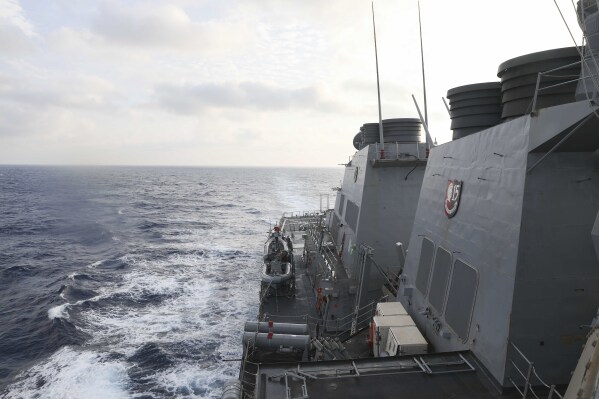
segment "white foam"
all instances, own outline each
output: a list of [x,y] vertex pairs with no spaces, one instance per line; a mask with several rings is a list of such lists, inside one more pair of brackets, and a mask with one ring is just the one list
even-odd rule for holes
[[87,268],[89,268],[93,269],[100,265],[105,261],[107,260],[101,260],[96,262],[95,262],[87,266]]
[[48,312],[48,318],[52,320],[58,318],[69,319],[69,315],[66,309],[69,305],[68,303],[64,303],[66,304],[59,305],[49,309]]
[[[127,390],[128,378],[126,370],[126,365],[120,362],[106,359],[105,356],[88,350],[79,351],[69,347],[63,347],[45,361],[38,364],[17,376],[16,381],[8,387],[7,399],[49,398],[58,399],[85,398],[93,399],[108,398],[120,399],[129,397]],[[44,380],[44,385],[37,385]]]
[[[127,381],[126,370],[134,365],[124,360],[118,361],[108,360],[108,352],[123,355],[123,360],[134,354],[144,345],[151,342],[163,347],[183,345],[183,349],[176,349],[175,353],[187,349],[201,360],[178,360],[171,366],[149,375],[152,385],[178,396],[203,397],[218,397],[222,381],[238,374],[238,362],[223,362],[216,359],[237,359],[241,354],[240,338],[243,321],[255,317],[259,284],[259,258],[233,256],[232,260],[223,255],[234,254],[237,248],[222,246],[203,249],[191,244],[185,248],[196,250],[193,254],[174,254],[165,258],[148,260],[139,255],[127,255],[121,259],[133,267],[127,273],[121,274],[119,279],[96,290],[98,295],[90,299],[55,306],[48,311],[48,318],[69,317],[69,310],[86,302],[122,296],[131,298],[135,302],[115,301],[116,305],[86,307],[77,315],[77,328],[90,335],[90,339],[78,351],[62,348],[46,362],[37,365],[22,375],[22,380],[9,388],[15,394],[9,398],[32,398],[41,393],[43,397],[69,398],[128,397],[125,389],[132,381]],[[38,390],[36,383],[42,377],[47,383]],[[100,374],[97,381],[89,382],[96,372]],[[98,394],[91,393],[94,388]]]
[[184,362],[166,370],[157,373],[154,377],[155,383],[171,393],[179,393],[184,397],[189,397],[186,395],[193,395],[193,397],[219,397],[216,387],[220,386],[227,379],[235,378],[239,370],[239,364],[235,362],[225,362],[226,364],[216,369],[213,367],[208,367],[204,364],[197,362]]

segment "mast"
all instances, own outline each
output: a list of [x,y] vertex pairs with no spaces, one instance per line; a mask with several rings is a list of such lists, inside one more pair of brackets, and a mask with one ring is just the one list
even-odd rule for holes
[[424,107],[424,118],[427,125],[428,125],[428,121],[427,100],[426,87],[425,74],[424,61],[423,46],[422,31],[421,18],[420,5],[420,1],[418,0],[418,8],[419,26],[420,36],[421,58],[422,75],[423,85]]
[[376,65],[377,83],[378,104],[379,124],[379,137],[381,145],[381,152],[380,150],[381,159],[384,159],[384,140],[383,133],[382,116],[381,107],[380,86],[379,77],[378,60],[378,56],[376,36],[376,32],[374,10],[374,2],[372,2],[373,31],[374,33],[375,58]]

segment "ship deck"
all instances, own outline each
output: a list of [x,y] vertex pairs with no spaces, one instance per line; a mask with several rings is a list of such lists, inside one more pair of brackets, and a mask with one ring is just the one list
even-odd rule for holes
[[[262,298],[259,315],[259,320],[271,320],[275,322],[298,323],[305,323],[312,325],[319,317],[316,308],[316,299],[312,283],[306,271],[306,261],[303,254],[306,244],[308,252],[313,250],[311,241],[305,239],[306,231],[299,228],[305,228],[306,224],[313,222],[312,218],[296,218],[294,227],[289,225],[292,223],[286,223],[286,234],[289,234],[293,244],[293,250],[296,270],[295,281],[295,293],[285,295],[281,294],[273,295]],[[316,331],[311,331],[313,335]],[[289,231],[290,226],[293,230]]]
[[[279,354],[254,352],[246,365],[246,383],[253,387],[254,398],[322,398],[326,397],[361,398],[366,394],[384,398],[420,398],[424,399],[445,397],[489,399],[523,397],[515,390],[500,390],[470,352],[435,353],[423,355],[373,358],[366,340],[367,330],[352,336],[344,335],[343,344],[345,348],[343,355],[339,353],[319,361],[304,361],[293,354],[287,356]],[[273,295],[263,298],[258,319],[265,321],[308,324],[311,336],[318,338],[336,336],[338,330],[325,328],[322,311],[317,310],[316,282],[325,272],[334,277],[329,281],[346,289],[348,278],[342,263],[338,258],[335,250],[318,251],[320,241],[324,249],[331,240],[326,231],[307,228],[312,224],[321,223],[319,218],[306,216],[302,217],[283,218],[280,223],[293,242],[296,270],[296,285],[294,294],[284,295]]]
[[[316,275],[321,275],[323,270],[327,270],[334,277],[330,282],[335,288],[342,282],[349,280],[347,274],[335,250],[327,250],[325,256],[318,251],[317,244],[318,237],[313,236],[314,232],[309,230],[308,226],[319,223],[320,219],[313,216],[283,218],[281,222],[285,233],[289,235],[293,243],[295,264],[295,292],[291,295],[272,295],[262,299],[259,315],[259,320],[271,320],[275,322],[300,323],[307,323],[310,327],[312,336],[326,335],[327,327],[330,331],[332,326],[324,326],[322,310],[317,308],[317,298]],[[325,230],[323,240],[323,247],[334,245]],[[346,313],[351,313],[351,309],[348,305]]]
[[258,367],[256,390],[256,398],[300,398],[304,397],[317,398],[333,397],[338,398],[363,398],[366,394],[370,397],[423,399],[452,398],[468,399],[519,398],[523,397],[515,390],[500,392],[482,370],[475,366],[475,360],[470,353],[454,353],[386,358],[376,358],[302,363],[274,364],[263,364]]

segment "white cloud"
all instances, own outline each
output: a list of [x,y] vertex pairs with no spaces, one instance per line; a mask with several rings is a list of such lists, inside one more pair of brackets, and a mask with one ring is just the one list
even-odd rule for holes
[[263,111],[297,109],[307,108],[324,111],[331,111],[339,107],[333,103],[325,99],[322,92],[314,87],[307,87],[296,89],[279,87],[259,82],[243,82],[239,83],[204,83],[192,85],[160,85],[156,87],[156,95],[159,105],[172,112],[184,114],[195,114],[200,113],[207,109],[250,109]]
[[[353,151],[351,140],[362,123],[378,120],[370,0],[291,1],[267,0],[133,0],[122,3],[116,0],[23,2],[0,0],[0,163],[59,162],[175,164],[333,165],[345,161]],[[490,15],[486,4],[472,0],[445,2],[421,0],[432,134],[442,141],[449,139],[449,119],[440,98],[451,86],[496,79],[496,67],[508,58],[528,52],[569,45],[570,40],[552,3],[545,0],[507,0]],[[412,0],[377,0],[376,4],[383,118],[417,116],[410,95],[422,96],[416,3]],[[528,40],[532,28],[537,30],[533,40]],[[565,12],[570,2],[560,0]]]
[[27,19],[21,6],[18,0],[0,0],[0,20],[16,27],[26,35],[32,37],[36,35],[35,30],[31,22]]
[[121,46],[130,46],[139,48],[194,52],[198,54],[227,54],[250,46],[254,38],[254,32],[246,23],[226,20],[209,21],[194,21],[182,8],[168,4],[149,7],[143,5],[126,6],[119,3],[102,3],[94,20],[92,28],[92,32],[114,45]]
[[17,0],[0,0],[0,55],[5,56],[17,56],[30,53],[34,48],[33,39],[37,37],[34,27],[31,22],[27,19],[22,8]]

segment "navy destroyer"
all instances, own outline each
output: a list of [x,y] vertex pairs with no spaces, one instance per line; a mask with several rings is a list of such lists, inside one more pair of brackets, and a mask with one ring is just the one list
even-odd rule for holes
[[453,141],[437,146],[420,136],[427,127],[425,118],[398,118],[363,124],[353,141],[357,151],[348,164],[332,210],[284,215],[267,240],[258,320],[245,323],[240,377],[225,386],[222,398],[361,398],[368,395],[385,398],[598,398],[599,328],[596,316],[599,303],[599,121],[598,92],[599,13],[595,1],[578,3],[579,21],[587,42],[583,47],[560,48],[525,55],[500,63],[496,82],[477,83],[448,90]]

